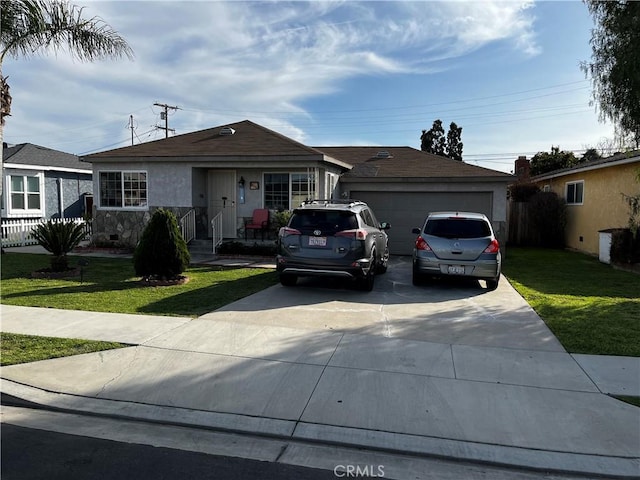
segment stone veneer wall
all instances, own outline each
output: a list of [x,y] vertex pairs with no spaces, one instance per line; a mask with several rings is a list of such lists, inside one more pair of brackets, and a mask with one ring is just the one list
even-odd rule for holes
[[92,243],[97,244],[110,244],[116,246],[131,247],[135,247],[140,239],[143,231],[146,225],[155,211],[160,208],[173,212],[176,216],[178,220],[190,210],[190,207],[150,207],[148,211],[103,210],[99,210],[94,207],[92,227],[93,227]]

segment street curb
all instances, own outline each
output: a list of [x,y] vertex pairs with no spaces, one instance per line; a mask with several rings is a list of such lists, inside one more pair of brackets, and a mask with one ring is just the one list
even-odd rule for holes
[[544,450],[538,450],[441,438],[309,423],[286,420],[198,410],[88,397],[52,392],[2,378],[2,404],[47,409],[117,419],[212,430],[266,437],[282,440],[365,449],[387,453],[454,460],[511,468],[517,468],[548,473],[604,476],[608,478],[637,479],[640,468],[640,457],[619,457]]

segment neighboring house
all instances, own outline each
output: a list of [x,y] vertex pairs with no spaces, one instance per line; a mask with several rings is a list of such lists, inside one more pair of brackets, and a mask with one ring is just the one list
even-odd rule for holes
[[640,171],[640,150],[628,153],[617,154],[607,158],[592,161],[564,169],[532,177],[531,181],[545,191],[553,191],[567,202],[566,245],[571,248],[596,255],[599,253],[599,231],[608,229],[628,227],[629,209],[623,195],[637,195],[640,191],[637,175]]
[[2,219],[19,219],[66,218],[82,217],[87,212],[91,213],[93,202],[93,185],[91,169],[86,163],[82,163],[77,156],[28,143],[11,146],[3,145],[3,159],[2,178],[3,184]]
[[429,210],[473,210],[487,214],[500,236],[504,237],[506,226],[506,187],[513,176],[436,156],[408,147],[310,147],[245,119],[245,121],[133,146],[92,154],[82,159],[93,164],[95,192],[99,192],[95,201],[93,230],[95,239],[135,244],[154,209],[169,208],[180,218],[194,209],[198,237],[212,236],[210,221],[221,212],[224,238],[242,238],[244,222],[256,208],[267,208],[274,211],[292,209],[306,199],[335,198],[363,200],[371,204],[379,220],[391,223],[390,237],[391,253],[411,254],[414,236],[410,229],[420,226]]

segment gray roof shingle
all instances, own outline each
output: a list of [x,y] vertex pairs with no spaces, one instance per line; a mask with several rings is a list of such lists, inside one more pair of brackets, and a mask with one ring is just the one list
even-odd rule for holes
[[[509,180],[514,177],[509,174],[469,164],[448,158],[427,153],[407,146],[399,147],[385,147],[354,146],[350,147],[314,147],[335,159],[345,162],[354,166],[352,170],[344,175],[345,177],[414,178],[451,178],[488,177]],[[379,152],[389,152],[389,157],[385,158],[378,155]]]
[[87,163],[81,162],[78,156],[36,145],[28,143],[23,143],[3,149],[3,162],[8,163],[25,165],[64,168],[70,169],[91,170],[91,166]]

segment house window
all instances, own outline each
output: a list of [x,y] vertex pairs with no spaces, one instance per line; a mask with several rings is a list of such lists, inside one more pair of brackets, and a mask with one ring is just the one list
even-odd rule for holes
[[44,185],[43,176],[40,174],[35,176],[21,175],[11,175],[9,182],[9,211],[10,215],[42,216],[44,209],[44,198],[42,194]]
[[571,182],[566,184],[566,200],[567,204],[576,204],[580,205],[583,204],[584,186],[584,181],[578,181],[576,182]]
[[264,204],[265,208],[280,210],[289,210],[290,208],[299,206],[303,201],[310,199],[315,198],[316,187],[315,174],[310,172],[305,173],[264,173]]
[[306,200],[310,200],[315,198],[315,175],[312,173],[293,173],[291,176],[291,204],[294,208],[300,205]]
[[325,194],[324,199],[333,199],[336,187],[338,175],[327,173],[325,179]]
[[125,171],[123,172],[100,172],[99,180],[100,186],[100,207],[125,208],[147,208],[147,172]]

